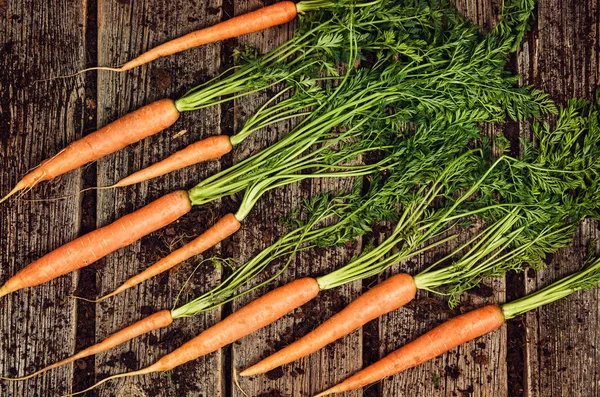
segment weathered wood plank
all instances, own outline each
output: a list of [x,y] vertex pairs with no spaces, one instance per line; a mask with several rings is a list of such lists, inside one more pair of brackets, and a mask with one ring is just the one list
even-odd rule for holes
[[[242,391],[232,384],[232,395],[241,397],[245,394],[252,396],[267,395],[271,396],[310,395],[342,379],[361,366],[361,332],[357,331],[335,344],[309,357],[262,376],[239,379]],[[232,370],[241,370],[309,331],[347,303],[349,298],[357,296],[360,290],[360,283],[355,283],[332,291],[328,291],[298,310],[269,326],[242,339],[232,347]],[[291,209],[299,205],[302,198],[322,191],[351,187],[350,181],[335,181],[329,180],[285,187],[269,193],[263,197],[234,239],[234,256],[241,264],[283,235],[283,230],[273,221],[290,213]],[[234,311],[253,299],[278,286],[303,276],[315,276],[323,274],[332,267],[344,264],[352,255],[352,251],[339,249],[300,255],[276,284],[261,288],[235,301],[233,305]],[[243,37],[238,40],[241,45],[250,44],[265,52],[291,37],[293,26],[281,26]],[[233,153],[235,162],[281,137],[292,125],[286,124],[261,132],[244,142],[243,147]],[[254,111],[258,105],[266,100],[266,95],[257,95],[237,102],[235,109],[236,123],[239,127],[247,115]],[[235,0],[234,5],[236,15],[265,5],[259,1]],[[348,395],[360,395],[356,392]]]
[[[82,135],[84,120],[83,79],[60,80],[35,84],[36,79],[69,73],[85,65],[84,23],[86,19],[85,7],[66,3],[54,4],[43,1],[25,1],[12,0],[0,2],[0,189],[3,195],[30,169],[61,150],[68,143]],[[75,302],[69,298],[77,281],[77,274],[71,274],[37,287],[18,292],[3,298],[0,307],[0,373],[12,376],[28,373],[72,353],[75,345]],[[60,201],[28,202],[14,199],[0,206],[0,281],[4,281],[29,263],[78,235],[80,210],[79,197],[75,196]],[[46,396],[49,390],[61,394],[70,390],[72,368],[67,366],[27,382],[11,383],[0,381],[0,394],[8,396]],[[81,180],[80,171],[75,171],[33,189],[25,198],[41,199],[75,194],[79,191]]]
[[[186,1],[162,2],[99,1],[99,48],[98,63],[102,65],[119,64],[153,46],[201,27],[214,24],[221,19],[220,0],[199,3]],[[220,66],[220,44],[216,43],[159,60],[129,73],[120,75],[101,73],[98,79],[98,124],[102,125],[151,101],[165,97],[176,98],[197,83],[216,74]],[[219,107],[183,114],[177,123],[166,131],[143,141],[98,162],[98,185],[109,185],[133,171],[144,167],[201,138],[219,133],[220,108]],[[101,295],[112,290],[124,280],[200,233],[213,223],[218,215],[218,203],[209,210],[194,210],[176,223],[105,259],[98,268],[98,290]],[[183,268],[155,278],[97,307],[96,336],[98,340],[149,313],[172,306],[176,295],[198,259],[194,258]],[[188,396],[204,395],[219,396],[222,388],[221,369],[222,354],[219,352],[176,369],[168,377],[158,374],[113,382],[99,391],[98,396],[111,396],[126,393],[144,396],[166,395]],[[220,318],[219,310],[198,317],[177,321],[169,328],[134,341],[96,358],[96,374],[98,378],[151,364],[158,358],[177,347]],[[120,190],[99,191],[97,209],[98,225],[103,225],[177,188],[191,187],[202,178],[217,171],[220,163],[213,161],[173,173],[155,180]],[[219,272],[209,270],[194,279],[198,286],[212,285],[219,281]],[[217,248],[206,253],[210,255],[220,252]],[[184,129],[188,132],[182,135],[176,134]]]
[[[525,392],[527,396],[600,396],[600,374],[597,361],[600,353],[600,335],[596,325],[600,319],[598,313],[600,303],[598,289],[587,292],[579,293],[525,315],[526,344],[524,348],[526,360],[525,373]],[[600,9],[598,1],[553,1],[539,2],[538,9],[537,28],[528,41],[528,50],[520,60],[519,67],[527,83],[534,83],[551,94],[562,105],[572,96],[594,99],[594,92],[600,82],[600,55],[599,46]],[[597,222],[585,221],[574,237],[574,243],[551,258],[546,269],[537,273],[529,272],[526,281],[526,292],[532,292],[578,269],[583,262],[590,239],[598,238]]]
[[[174,97],[220,68],[221,44],[210,45],[165,59],[124,75],[99,74],[97,98],[85,93],[83,78],[33,84],[34,79],[69,73],[85,65],[86,3],[55,2],[52,6],[38,1],[0,0],[0,191],[5,192],[25,172],[84,133],[85,107],[97,107],[97,121],[100,126],[150,101],[167,96]],[[526,395],[531,396],[600,396],[600,375],[596,369],[600,337],[594,325],[598,323],[599,292],[594,291],[577,295],[526,316]],[[600,78],[598,0],[555,0],[539,3],[537,25],[519,56],[519,70],[525,74],[524,81],[537,84],[562,102],[574,95],[591,98]],[[229,359],[233,370],[242,368],[308,331],[359,293],[361,285],[355,285],[325,294],[292,315],[222,351],[179,368],[169,378],[156,375],[111,383],[97,393],[106,396],[129,394],[147,396],[243,395],[233,383],[233,374],[221,372]],[[362,344],[380,348],[372,353],[379,356],[399,346],[450,316],[423,294],[415,304],[386,316],[366,329],[375,329],[378,337],[358,331],[317,354],[260,378],[240,379],[242,389],[250,395],[307,395],[342,379],[360,367]],[[0,370],[2,374],[24,373],[71,354],[75,348],[75,303],[66,297],[75,290],[79,277],[75,274],[8,297],[0,307]],[[98,64],[116,65],[158,43],[228,17],[220,11],[221,0],[163,2],[156,0],[144,2],[98,0],[99,29]],[[365,395],[458,396],[506,395],[506,329],[468,344],[436,360],[366,389]],[[82,223],[80,196],[60,201],[38,202],[11,202],[0,206],[0,280],[4,280],[28,263],[77,236]],[[97,185],[106,185],[204,136],[219,134],[221,116],[219,108],[185,114],[173,128],[97,163]],[[97,291],[103,294],[180,243],[207,228],[223,211],[218,206],[195,210],[171,228],[166,228],[96,264]],[[96,307],[96,318],[88,324],[97,340],[155,310],[169,307],[196,259],[185,267]],[[137,340],[95,359],[95,378],[147,365],[221,318],[220,311],[176,323],[169,329]],[[228,243],[241,263],[282,234],[272,221],[298,204],[301,197],[318,191],[348,186],[344,181],[288,187],[264,196],[238,235]],[[100,191],[97,195],[97,225],[105,224],[176,188],[192,186],[199,179],[218,170],[220,163],[215,161],[119,191]],[[595,223],[587,222],[576,235],[574,245],[552,257],[547,270],[526,276],[526,291],[532,291],[579,267],[587,240],[598,235]],[[77,383],[69,366],[24,383],[0,383],[0,394],[31,396],[61,394]],[[300,255],[280,284],[307,274],[320,275],[328,267],[346,262],[353,250],[325,250]],[[36,188],[26,197],[48,198],[77,193],[82,184],[82,169]],[[497,6],[490,0],[461,0],[457,5],[483,27],[490,26]],[[237,40],[265,50],[289,38],[293,27],[283,26]],[[290,126],[286,125],[247,140],[233,155],[235,162],[275,140]],[[491,283],[491,297],[468,294],[465,307],[504,300],[504,281]],[[237,126],[265,99],[264,95],[239,101],[234,109]],[[202,290],[219,281],[220,274],[209,269],[194,277],[194,288]],[[396,270],[415,271],[431,261],[436,252],[399,266]],[[264,2],[235,0],[235,14],[262,6]],[[234,303],[232,310],[270,289],[272,285]],[[188,133],[176,138],[175,134],[185,128]],[[218,247],[204,256],[222,251]]]

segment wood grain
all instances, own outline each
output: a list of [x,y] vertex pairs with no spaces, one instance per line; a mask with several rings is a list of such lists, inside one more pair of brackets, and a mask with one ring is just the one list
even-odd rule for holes
[[[84,77],[35,83],[36,79],[71,73],[88,65],[117,66],[158,43],[273,2],[269,0],[82,1],[0,0],[0,193],[5,193],[27,171],[77,138],[149,102],[166,97],[176,98],[194,85],[216,74],[229,61],[232,46],[250,44],[265,52],[292,36],[293,24],[190,50],[124,74],[92,73]],[[76,195],[83,186],[105,186],[201,138],[239,129],[246,117],[267,99],[267,95],[254,95],[231,104],[184,114],[173,127],[93,164],[35,188],[25,198],[45,199],[74,194],[60,201],[27,202],[14,200],[0,206],[0,282],[6,279],[28,263],[89,229],[108,223],[177,188],[188,188],[204,177],[246,157],[278,139],[293,123],[286,123],[254,135],[225,158],[175,172],[155,180],[119,190],[102,190]],[[23,374],[68,355],[75,350],[159,309],[170,308],[185,279],[201,258],[192,258],[186,265],[99,305],[77,303],[67,297],[75,291],[103,295],[180,244],[196,236],[237,205],[235,198],[194,210],[177,223],[111,255],[85,270],[6,297],[0,306],[0,374]],[[285,318],[227,348],[174,370],[168,377],[159,374],[111,382],[88,396],[284,396],[305,396],[325,388],[453,315],[427,294],[420,294],[414,304],[388,315],[311,356],[263,376],[240,380],[241,391],[235,383],[235,372],[309,331],[377,280],[365,280],[326,293]],[[463,346],[435,360],[348,396],[511,396],[507,384],[524,365],[523,396],[600,396],[600,372],[597,368],[600,347],[598,290],[575,295],[524,316],[523,363],[507,354],[507,327]],[[535,23],[514,63],[525,83],[537,84],[561,104],[574,95],[591,99],[600,81],[600,17],[598,0],[540,0]],[[260,294],[275,287],[275,282],[219,310],[174,323],[169,329],[147,335],[93,359],[57,370],[25,383],[0,382],[0,396],[57,396],[112,374],[144,367]],[[241,264],[283,234],[276,220],[298,205],[301,199],[317,192],[348,187],[349,181],[313,181],[276,190],[264,196],[235,236],[204,255],[228,254]],[[549,268],[536,274],[529,271],[518,286],[529,292],[579,268],[586,243],[599,234],[596,222],[585,222],[570,247],[549,258]],[[304,275],[316,276],[342,264],[361,249],[360,245],[351,249],[322,250],[300,254],[278,285]],[[458,8],[486,30],[494,23],[499,5],[493,0],[458,0]],[[504,300],[507,285],[502,279],[464,297],[465,308]],[[202,292],[219,282],[222,272],[203,266],[192,279],[190,291]],[[397,266],[395,271],[416,271],[442,254],[441,249]]]
[[[597,367],[600,354],[600,335],[597,326],[599,320],[600,294],[596,290],[579,293],[529,313],[525,317],[525,392],[527,396],[600,396],[600,372]],[[600,50],[599,45],[600,9],[598,1],[562,1],[552,0],[539,3],[536,29],[530,36],[518,64],[526,83],[532,83],[547,91],[562,105],[573,96],[594,100],[594,91],[600,83]],[[573,244],[549,258],[547,268],[537,273],[529,272],[526,278],[526,291],[531,292],[577,270],[584,261],[587,246],[591,239],[598,238],[597,222],[585,221],[575,235]]]
[[[65,2],[54,5],[47,2],[34,3],[7,1],[0,8],[0,189],[4,194],[30,169],[43,160],[57,153],[69,142],[81,136],[83,127],[83,79],[35,83],[36,79],[70,73],[73,69],[84,65],[84,31],[82,27],[86,19],[86,9],[80,6],[73,7]],[[22,375],[72,353],[75,342],[75,302],[68,298],[77,281],[77,275],[71,274],[35,288],[20,291],[4,298],[0,306],[0,370],[3,375]],[[81,182],[80,171],[75,171],[37,187],[23,197],[27,199],[42,199],[74,194],[65,200],[36,202],[12,200],[0,206],[0,278],[2,282],[32,261],[77,236],[80,219],[78,190]],[[68,391],[72,383],[71,368],[67,366],[26,383],[0,382],[0,395],[23,396],[45,395],[49,389],[61,394]],[[49,23],[61,19],[63,24]],[[38,23],[40,18],[48,23]]]

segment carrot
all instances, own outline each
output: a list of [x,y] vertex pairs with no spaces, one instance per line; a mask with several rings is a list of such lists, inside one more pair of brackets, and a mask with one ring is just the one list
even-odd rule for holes
[[0,289],[0,297],[23,288],[35,286],[80,268],[87,266],[110,253],[132,243],[142,237],[167,225],[191,210],[191,204],[186,191],[176,191],[160,198],[140,209],[119,219],[112,223],[89,233],[74,240],[47,254],[23,269],[5,283]]
[[442,324],[408,344],[393,352],[377,362],[367,367],[335,386],[315,396],[316,397],[353,390],[360,388],[418,365],[434,358],[466,342],[493,331],[501,326],[506,321],[501,307],[494,305],[489,305],[456,317]]
[[26,380],[45,372],[51,369],[56,368],[83,358],[106,351],[129,340],[157,329],[163,328],[168,326],[172,323],[173,319],[169,310],[163,310],[148,316],[141,320],[115,333],[106,338],[101,342],[87,348],[65,359],[50,365],[29,375],[17,378],[10,378],[0,377],[0,379],[16,381],[19,380]]
[[32,171],[23,177],[17,184],[0,202],[5,200],[17,192],[26,189],[30,189],[42,181],[49,180],[116,151],[130,144],[157,133],[170,126],[178,119],[180,114],[173,101],[169,99],[163,99],[152,103],[132,112],[96,131],[72,143],[63,150],[53,157],[45,161]]
[[[311,200],[311,204],[306,204],[304,210],[310,221],[289,232],[274,245],[266,249],[244,264],[233,269],[231,274],[219,284],[208,291],[171,310],[169,317],[174,320],[193,316],[213,309],[243,295],[257,287],[257,284],[241,292],[237,289],[263,272],[272,261],[290,255],[285,265],[276,273],[281,274],[290,262],[291,258],[300,250],[298,236],[303,236],[302,240],[306,243],[313,242],[328,235],[338,236],[341,230],[347,230],[349,233],[342,233],[344,242],[365,233],[364,229],[355,227],[348,217],[341,219],[336,218],[344,214],[361,215],[361,219],[367,220],[380,215],[380,207],[376,203],[375,196],[369,195],[367,200],[352,193],[345,195],[339,195],[334,198],[328,194],[323,194]],[[23,378],[2,378],[9,380],[21,380],[30,378],[51,368],[55,368],[72,361],[64,360],[56,364]],[[85,353],[94,354],[100,350],[96,347],[91,347],[82,352],[78,353],[77,358],[82,358]],[[138,335],[129,332],[130,338],[109,338],[117,343],[121,343]],[[331,223],[315,229],[316,225],[328,219],[338,219],[338,222]],[[103,346],[102,352],[117,345],[108,344],[108,339],[102,342]],[[259,283],[258,286],[265,285],[279,275],[275,275]],[[363,202],[357,211],[356,206],[357,201]],[[371,187],[371,192],[375,191],[375,181]],[[390,203],[386,201],[382,204],[386,206]],[[147,329],[155,329],[153,326]],[[139,324],[146,320],[135,323]]]
[[316,397],[353,390],[378,381],[430,360],[460,345],[497,329],[506,321],[528,312],[566,297],[578,291],[586,290],[596,287],[600,282],[600,258],[589,258],[586,264],[582,269],[522,298],[504,304],[500,307],[496,305],[489,305],[472,311],[452,319],[442,324],[413,341],[388,355],[379,361],[362,370],[335,386],[315,396]]
[[295,342],[240,373],[241,376],[250,376],[267,372],[277,367],[291,362],[319,350],[328,344],[353,331],[368,322],[384,314],[397,309],[413,299],[416,292],[416,286],[412,276],[403,273],[396,275],[377,285],[362,295],[341,311],[329,319],[314,330]]
[[278,3],[238,16],[212,26],[192,32],[158,46],[146,52],[126,63],[120,68],[120,71],[126,71],[142,65],[162,57],[174,54],[195,47],[210,43],[224,40],[245,34],[254,32],[292,21],[297,16],[296,5],[290,1],[283,1]]
[[217,158],[231,151],[232,145],[228,136],[223,135],[210,137],[194,143],[179,151],[171,155],[165,159],[150,166],[134,173],[122,179],[113,186],[115,187],[122,187],[148,180],[188,166],[196,164],[208,160]]
[[162,44],[147,51],[117,68],[107,67],[93,67],[82,70],[74,74],[62,77],[70,77],[91,70],[105,70],[117,72],[124,72],[145,64],[162,57],[172,55],[192,48],[262,30],[275,26],[290,22],[298,15],[297,5],[290,1],[282,1],[219,23],[210,27],[197,30]]
[[223,217],[213,226],[191,242],[176,250],[149,267],[142,272],[129,279],[114,291],[96,300],[98,302],[117,294],[157,275],[171,268],[193,256],[197,255],[210,248],[237,231],[242,226],[234,214],[229,213]]
[[153,364],[137,371],[115,375],[102,380],[87,389],[70,395],[83,393],[93,389],[106,382],[113,379],[157,372],[167,371],[215,351],[222,347],[235,341],[275,321],[292,310],[304,304],[318,295],[319,289],[318,283],[312,278],[301,278],[276,289],[258,298],[218,323],[214,325],[169,354],[164,356]]

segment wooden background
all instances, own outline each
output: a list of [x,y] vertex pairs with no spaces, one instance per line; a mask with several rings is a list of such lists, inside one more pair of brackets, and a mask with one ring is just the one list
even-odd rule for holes
[[[149,48],[174,37],[265,5],[261,0],[0,0],[0,193],[4,193],[32,167],[76,139],[130,111],[161,97],[176,98],[191,86],[210,77],[229,64],[233,47],[249,43],[265,51],[290,37],[294,26],[284,26],[179,54],[124,74],[92,73],[65,80],[35,81],[96,65],[118,65]],[[85,232],[106,224],[175,188],[188,187],[277,139],[289,126],[284,125],[258,134],[226,157],[122,190],[79,191],[87,187],[105,186],[202,137],[233,132],[265,98],[259,95],[225,106],[187,113],[165,132],[34,189],[26,198],[45,199],[69,196],[63,200],[11,201],[0,206],[0,282],[33,260]],[[348,396],[600,396],[600,372],[599,289],[568,298],[510,322],[499,331],[461,347],[433,361]],[[147,314],[170,306],[197,258],[169,274],[146,283],[108,302],[96,305],[70,299],[71,294],[90,297],[106,293],[139,270],[207,227],[236,203],[230,199],[209,207],[196,209],[177,223],[105,258],[87,269],[3,298],[0,304],[0,374],[12,376],[28,372],[67,356]],[[600,80],[600,9],[598,0],[541,0],[528,39],[511,64],[524,80],[547,91],[561,104],[574,95],[592,99]],[[306,332],[377,280],[369,280],[334,290],[274,324],[218,352],[175,369],[170,375],[157,374],[112,382],[87,396],[244,396],[234,381],[234,372]],[[241,389],[250,396],[305,396],[317,392],[415,337],[455,313],[448,312],[437,298],[421,294],[413,304],[371,323],[320,352],[264,376],[240,380]],[[83,388],[106,376],[145,366],[253,298],[265,289],[219,310],[175,323],[170,329],[144,336],[109,352],[80,361],[22,383],[0,382],[0,396],[52,396]],[[349,181],[314,181],[272,192],[263,198],[240,232],[205,255],[233,256],[240,264],[281,235],[273,221],[313,192],[345,186]],[[515,298],[577,268],[588,240],[599,235],[597,223],[584,223],[570,247],[549,258],[547,269],[488,283],[464,297],[465,308]],[[352,250],[329,250],[300,256],[281,283],[303,275],[321,275],[330,264],[342,264],[360,250],[360,244]],[[458,7],[484,28],[495,21],[497,6],[493,0],[459,0]],[[205,268],[192,281],[201,289],[220,281],[221,272]],[[439,251],[398,266],[397,270],[414,270],[440,255]],[[505,127],[513,137],[519,135],[519,125]],[[374,237],[383,237],[386,230],[378,230]]]

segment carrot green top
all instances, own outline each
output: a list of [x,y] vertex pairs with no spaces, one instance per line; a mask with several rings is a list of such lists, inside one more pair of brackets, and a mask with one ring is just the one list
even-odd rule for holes
[[587,264],[579,271],[573,274],[563,278],[556,282],[551,284],[544,288],[517,300],[502,305],[502,310],[506,319],[511,319],[539,307],[563,298],[577,291],[590,289],[596,287],[600,282],[600,258],[589,259]]
[[[450,296],[450,305],[455,306],[462,291],[477,285],[483,277],[503,276],[509,270],[521,270],[527,265],[538,267],[543,265],[546,255],[568,244],[578,222],[585,217],[599,218],[600,178],[600,139],[599,114],[596,107],[585,101],[572,100],[562,111],[553,130],[546,124],[535,124],[532,129],[539,140],[537,148],[527,147],[522,160],[503,155],[486,171],[480,179],[456,199],[446,199],[450,203],[438,209],[429,208],[435,198],[442,198],[443,187],[453,180],[461,180],[467,173],[459,168],[461,159],[456,159],[454,172],[443,172],[426,190],[420,189],[417,196],[407,204],[393,233],[378,246],[358,257],[343,267],[317,279],[322,289],[332,288],[347,282],[372,276],[405,259],[439,244],[440,240],[432,237],[451,230],[456,222],[477,215],[488,223],[487,227],[468,242],[415,276],[416,287]],[[449,265],[440,267],[454,256],[461,256]],[[446,170],[452,170],[451,163]],[[396,247],[397,252],[389,254]]]
[[[344,76],[338,78],[339,84],[323,85],[315,91],[323,94],[328,102],[316,101],[307,117],[278,143],[220,173],[201,182],[188,193],[195,205],[247,189],[239,215],[243,218],[263,190],[296,176],[288,171],[303,173],[310,169],[326,173],[344,162],[330,162],[334,146],[345,141],[335,138],[349,132],[356,139],[379,121],[387,124],[389,136],[399,135],[401,140],[408,126],[416,124],[425,131],[431,127],[433,131],[419,133],[427,147],[435,147],[430,140],[443,135],[435,131],[463,130],[463,137],[478,135],[474,122],[524,118],[554,111],[554,106],[545,94],[526,87],[515,88],[516,78],[507,74],[503,67],[510,49],[517,41],[513,29],[523,29],[527,22],[521,17],[532,12],[527,2],[505,1],[505,9],[512,14],[500,22],[490,34],[483,36],[446,2],[428,2],[416,0],[406,2],[374,1],[369,15],[366,7],[341,14],[327,20],[343,21],[344,30],[341,36],[323,34],[320,39],[330,43],[321,49],[337,59],[361,59],[363,45],[375,51],[374,64],[369,72],[360,68],[347,70]],[[391,202],[403,202],[397,230],[380,248],[367,252],[352,263],[360,266],[348,266],[321,278],[322,286],[329,287],[377,273],[406,256],[416,254],[431,246],[443,243],[439,235],[456,224],[485,211],[472,203],[474,196],[482,195],[489,199],[508,190],[494,174],[471,190],[486,169],[484,150],[474,150],[464,153],[465,142],[457,139],[454,151],[444,147],[452,157],[440,162],[427,162],[436,158],[426,151],[414,150],[418,140],[408,139],[405,147],[396,139],[392,145],[399,145],[397,153],[421,155],[413,160],[425,168],[406,168],[408,163],[395,163],[391,173],[407,183],[405,188],[390,188],[387,194],[396,197]],[[238,268],[218,292],[209,292],[186,308],[175,309],[177,315],[190,315],[239,294],[237,290],[273,260],[289,255],[302,247],[308,247],[335,240],[315,230],[290,235],[251,261]],[[269,125],[269,120],[292,115],[284,105],[278,108],[272,101],[255,119],[254,127]],[[497,214],[506,215],[505,204],[480,202],[483,207]],[[381,262],[382,256],[401,243],[406,243],[407,250],[401,245],[399,254]],[[351,57],[335,48],[331,44],[344,39]],[[322,146],[326,149],[315,154],[303,155],[307,149]],[[498,164],[507,163],[517,167],[518,163],[505,156]],[[397,29],[383,29],[386,23],[403,25]],[[469,194],[452,199],[461,189],[467,189]],[[435,209],[436,198],[447,204]],[[505,167],[491,167],[490,174]],[[425,177],[416,183],[415,174]],[[305,108],[298,107],[299,113],[308,113]],[[321,167],[326,160],[329,167]],[[419,170],[413,174],[408,169]]]

